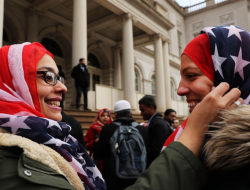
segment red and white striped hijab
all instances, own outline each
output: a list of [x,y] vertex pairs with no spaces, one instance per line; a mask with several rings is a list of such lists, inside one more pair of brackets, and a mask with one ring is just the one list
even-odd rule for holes
[[0,59],[1,63],[0,72],[0,115],[7,114],[19,116],[32,116],[45,117],[39,112],[41,111],[38,93],[37,94],[36,73],[36,66],[39,61],[46,53],[53,58],[53,55],[44,48],[41,44],[37,43],[27,43],[13,45],[9,46],[5,46],[0,49]]

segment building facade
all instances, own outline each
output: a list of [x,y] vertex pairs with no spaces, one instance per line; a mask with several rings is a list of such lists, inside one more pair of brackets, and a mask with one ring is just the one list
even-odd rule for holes
[[78,64],[79,57],[87,59],[88,67],[90,74],[90,90],[88,95],[89,107],[94,110],[106,107],[112,110],[114,104],[117,100],[124,99],[128,100],[135,112],[139,112],[138,100],[147,93],[155,96],[159,111],[164,112],[166,108],[174,108],[179,116],[188,117],[188,108],[185,98],[176,94],[180,77],[179,71],[180,65],[180,55],[188,42],[205,26],[228,24],[235,24],[249,31],[249,6],[247,0],[207,0],[203,3],[188,7],[181,7],[173,0],[52,0],[0,0],[0,23],[3,27],[2,40],[1,44],[6,45],[28,41],[41,43],[54,54],[56,63],[61,65],[66,76],[66,85],[69,91],[66,93],[65,108],[71,108],[75,106],[75,93],[74,82],[70,75],[73,67]]

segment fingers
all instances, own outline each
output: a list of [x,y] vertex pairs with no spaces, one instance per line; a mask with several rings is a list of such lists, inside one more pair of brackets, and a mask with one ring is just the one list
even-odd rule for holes
[[[230,109],[234,109],[238,107],[238,104],[237,106],[234,102],[227,108]],[[241,98],[237,98],[239,99],[235,100],[240,102],[240,104],[244,104],[244,100]]]
[[231,91],[226,94],[225,94],[223,98],[226,102],[225,101],[226,105],[226,106],[230,106],[231,105],[238,99],[241,94],[241,91],[239,89],[235,88],[234,87]]
[[220,83],[215,89],[214,87],[213,91],[211,88],[211,94],[215,94],[219,96],[223,96],[229,89],[229,84],[225,82]]

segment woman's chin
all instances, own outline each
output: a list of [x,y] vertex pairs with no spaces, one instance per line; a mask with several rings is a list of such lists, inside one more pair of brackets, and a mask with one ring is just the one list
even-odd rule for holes
[[62,118],[62,117],[61,113],[55,113],[51,114],[45,114],[43,115],[49,119],[59,122],[61,122]]

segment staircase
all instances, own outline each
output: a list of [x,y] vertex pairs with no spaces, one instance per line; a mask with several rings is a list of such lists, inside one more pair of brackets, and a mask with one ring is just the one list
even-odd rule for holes
[[[81,125],[83,130],[84,135],[86,135],[88,128],[90,127],[94,120],[98,112],[99,111],[88,111],[72,109],[64,109],[64,113],[73,117],[80,122]],[[135,120],[139,123],[144,122],[144,121],[140,113],[133,113],[132,115]],[[180,124],[184,121],[183,118],[177,117],[178,120],[179,118]],[[115,117],[114,113],[112,113],[112,118],[115,119],[114,117]]]
[[[94,120],[98,112],[99,111],[88,111],[72,109],[64,109],[64,113],[73,117],[80,122],[84,133],[85,136],[89,127],[90,127]],[[138,113],[133,113],[133,118],[139,123],[144,122],[141,115]],[[115,117],[114,113],[112,113],[112,118],[115,119],[114,117]]]

